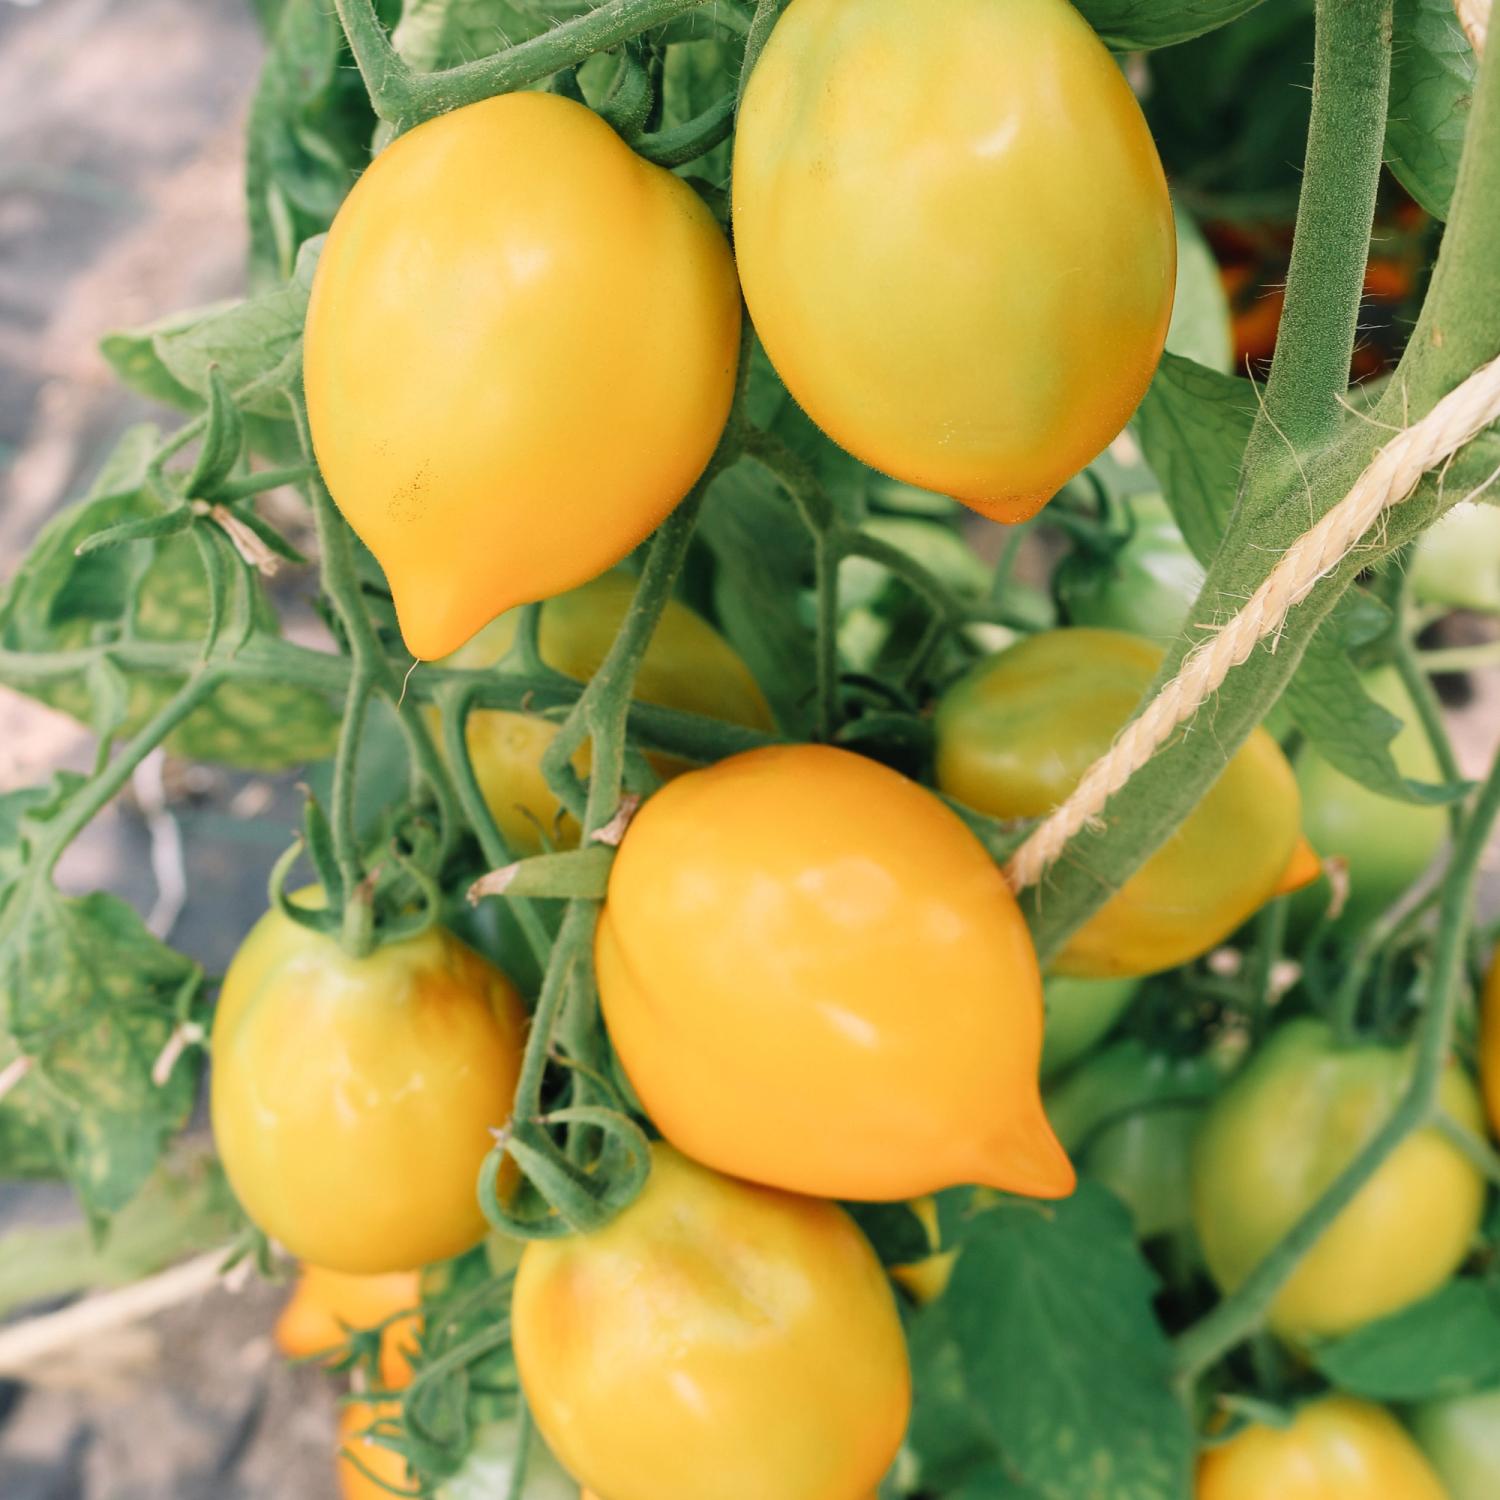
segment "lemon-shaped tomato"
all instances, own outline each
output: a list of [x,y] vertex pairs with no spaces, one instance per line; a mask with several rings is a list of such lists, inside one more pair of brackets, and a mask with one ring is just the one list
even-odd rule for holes
[[1041,984],[1029,933],[1000,872],[978,840],[935,795],[884,766],[841,749],[803,745],[755,750],[681,777],[649,799],[627,832],[612,870],[595,948],[599,988],[610,1036],[642,1104],[666,1137],[698,1161],[749,1180],[822,1196],[877,1200],[908,1198],[963,1182],[1051,1197],[1072,1191],[1073,1171],[1042,1115],[1037,1083],[1042,1034]]
[[494,97],[434,118],[397,139],[376,158],[338,212],[317,268],[307,319],[304,380],[316,456],[333,498],[387,572],[406,644],[421,659],[445,656],[506,608],[572,588],[618,561],[655,528],[692,486],[716,446],[731,403],[740,327],[740,302],[730,251],[710,211],[682,179],[637,157],[592,110],[558,95],[522,92]]
[[415,1346],[419,1322],[416,1310],[420,1302],[420,1276],[412,1271],[363,1276],[351,1275],[307,1264],[301,1269],[292,1295],[284,1307],[275,1326],[275,1344],[285,1356],[296,1359],[313,1357],[345,1345],[351,1334],[385,1324],[380,1339],[380,1380],[387,1389],[399,1389],[410,1381],[412,1370],[409,1356]]
[[[1307,1017],[1282,1025],[1209,1109],[1194,1144],[1193,1217],[1210,1271],[1225,1292],[1237,1287],[1390,1118],[1409,1080],[1411,1061],[1407,1052],[1370,1044],[1338,1049],[1330,1027]],[[1341,1334],[1418,1301],[1441,1286],[1464,1260],[1479,1224],[1486,1191],[1483,1175],[1435,1126],[1409,1135],[1329,1226],[1280,1290],[1269,1313],[1272,1328],[1290,1338]],[[1455,1063],[1444,1073],[1439,1094],[1443,1109],[1470,1129],[1483,1130],[1482,1108],[1472,1083]]]
[[[698,614],[674,599],[664,609],[635,679],[634,695],[639,701],[766,730],[775,727],[769,706],[748,668],[725,639]],[[557,830],[563,843],[575,843],[580,831],[572,818],[559,818],[559,803],[543,776],[540,760],[557,732],[556,722],[521,713],[474,710],[467,721],[466,740],[473,767],[486,802],[513,851],[519,855],[539,852],[543,836]],[[539,622],[538,650],[546,665],[580,681],[590,678],[605,658],[634,597],[636,580],[613,571],[543,605]],[[490,668],[511,650],[516,637],[517,617],[512,612],[491,623],[448,660],[450,666],[473,669]],[[667,780],[687,769],[690,763],[655,753],[648,758],[657,774]],[[574,760],[581,774],[587,774],[590,758],[586,746]]]
[[826,433],[866,463],[907,482],[954,496],[995,520],[1024,520],[1115,437],[1142,398],[1160,355],[1170,320],[1176,257],[1173,217],[1161,163],[1139,107],[1119,67],[1076,9],[1062,0],[795,0],[779,20],[752,76],[738,119],[733,168],[733,214],[739,274],[756,332],[790,393]]
[[479,1242],[487,1228],[475,1193],[480,1165],[510,1112],[527,1022],[518,994],[500,971],[441,927],[352,959],[334,939],[309,931],[273,908],[252,929],[226,973],[212,1035],[211,1106],[217,1147],[230,1183],[250,1219],[299,1258],[329,1269],[364,1274],[407,1270],[461,1253]]
[[1485,1099],[1491,1123],[1496,1133],[1500,1135],[1500,948],[1492,958],[1484,990],[1483,1003],[1480,1069]]
[[517,1273],[512,1311],[514,1350],[522,1385],[539,1430],[565,1466],[589,1488],[613,1500],[851,1500],[875,1487],[896,1454],[908,1420],[910,1382],[905,1344],[891,1289],[873,1250],[849,1217],[837,1205],[724,1178],[659,1143],[652,1148],[652,1173],[640,1197],[605,1228],[587,1235],[528,1244]]
[[[1135,711],[1163,659],[1159,646],[1122,632],[1082,627],[1039,632],[980,664],[946,694],[937,711],[937,780],[944,791],[976,809],[1000,818],[1039,817],[1061,804]],[[1292,769],[1271,736],[1258,728],[1237,752],[1202,801],[1170,837],[1068,941],[1051,966],[1060,974],[1096,978],[1145,974],[1179,965],[1214,947],[1280,890],[1300,847],[1300,801]]]
[[1448,1500],[1444,1487],[1412,1439],[1386,1409],[1340,1395],[1319,1400],[1303,1407],[1285,1429],[1256,1423],[1203,1455],[1199,1469],[1195,1500]]
[[1467,1395],[1426,1402],[1411,1412],[1409,1419],[1415,1436],[1445,1484],[1449,1500],[1493,1500],[1500,1495],[1500,1388]]

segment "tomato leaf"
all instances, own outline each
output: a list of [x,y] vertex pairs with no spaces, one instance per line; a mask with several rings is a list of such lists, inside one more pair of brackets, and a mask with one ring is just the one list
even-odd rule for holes
[[1344,597],[1313,638],[1282,700],[1316,752],[1337,770],[1383,796],[1400,801],[1429,805],[1453,802],[1467,793],[1468,784],[1446,785],[1422,783],[1407,778],[1397,766],[1390,748],[1404,721],[1369,696],[1350,653],[1382,634],[1390,622],[1389,610],[1369,594],[1356,588]]
[[882,1263],[886,1265],[907,1264],[920,1260],[932,1252],[926,1230],[907,1203],[849,1203],[844,1205],[871,1243]]
[[947,1494],[953,1485],[980,1471],[988,1472],[1000,1459],[996,1447],[969,1396],[963,1361],[949,1312],[952,1299],[946,1294],[912,1316],[908,1331],[908,1343],[913,1376],[913,1405],[902,1462],[916,1471],[913,1477],[923,1491]]
[[106,334],[100,341],[100,351],[122,381],[134,391],[161,404],[187,411],[197,410],[203,403],[202,396],[176,379],[161,360],[156,347],[156,337],[180,333],[237,305],[233,300],[225,300],[200,308],[177,313],[137,329],[116,331]]
[[1079,9],[1105,42],[1116,51],[1135,51],[1170,46],[1204,34],[1229,23],[1254,8],[1261,0],[1081,0]]
[[1500,1383],[1500,1282],[1460,1277],[1424,1301],[1313,1350],[1312,1361],[1325,1376],[1345,1391],[1377,1401],[1418,1401]]
[[1084,1181],[1072,1197],[1052,1205],[1008,1201],[972,1219],[946,1299],[970,1394],[1015,1477],[1043,1500],[1184,1500],[1191,1492],[1193,1436],[1186,1412],[1171,1391],[1171,1350],[1152,1310],[1155,1279],[1136,1245],[1128,1212],[1104,1189]]
[[1212,560],[1235,503],[1242,459],[1256,411],[1256,395],[1253,383],[1208,368],[1169,352],[1163,359],[1135,419],[1136,432],[1187,543],[1204,564]]
[[[0,649],[39,655],[79,652],[125,642],[202,642],[209,619],[208,585],[193,541],[184,533],[76,555],[83,540],[120,522],[163,514],[161,503],[143,489],[145,470],[160,438],[155,428],[143,426],[127,430],[101,471],[90,497],[62,511],[45,527],[0,598]],[[284,683],[228,681],[178,728],[168,745],[179,754],[256,769],[275,769],[328,755],[336,739],[337,719],[322,696]],[[86,668],[54,676],[19,676],[12,685],[106,734],[139,727],[181,684],[181,675],[119,671],[101,648]],[[252,604],[254,628],[265,635],[277,631],[277,615],[257,585]]]
[[212,387],[212,371],[216,366],[241,411],[284,420],[290,415],[286,397],[299,387],[301,378],[301,341],[311,283],[321,245],[321,238],[302,245],[290,282],[203,317],[185,327],[155,335],[154,350],[166,371],[182,386],[206,400]]
[[0,917],[0,1009],[7,1033],[3,1050],[29,1059],[30,1069],[0,1102],[0,1140],[9,1150],[22,1138],[33,1150],[45,1139],[53,1168],[71,1181],[90,1217],[106,1217],[130,1200],[154,1168],[167,1139],[185,1124],[195,1098],[198,1054],[184,1055],[160,1086],[152,1078],[152,1067],[203,981],[200,967],[156,941],[129,905],[106,893],[68,900],[42,881],[24,881],[12,888]]
[[1218,372],[1229,372],[1233,359],[1230,306],[1213,252],[1185,205],[1173,202],[1177,248],[1177,283],[1166,347],[1171,352]]
[[1449,0],[1396,0],[1389,109],[1386,134],[1386,160],[1399,181],[1425,209],[1439,219],[1445,219],[1453,191],[1475,85],[1477,61]]

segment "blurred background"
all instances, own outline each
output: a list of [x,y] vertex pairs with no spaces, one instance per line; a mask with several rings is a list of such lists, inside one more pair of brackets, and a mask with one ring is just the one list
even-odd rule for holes
[[[96,349],[101,335],[242,291],[244,283],[243,131],[263,48],[252,0],[0,0],[0,579],[8,578],[43,522],[82,489],[122,428],[163,414],[122,389]],[[286,1364],[272,1349],[271,1327],[286,1290],[251,1281],[238,1291],[210,1290],[142,1324],[82,1334],[22,1384],[0,1379],[0,1497],[22,1500],[331,1500],[334,1394],[326,1375]],[[70,851],[61,880],[67,890],[113,889],[153,916],[156,930],[218,972],[263,904],[267,868],[295,821],[288,784],[151,759],[131,789]],[[93,756],[88,732],[68,717],[0,688],[0,791],[41,781],[60,765],[86,771]],[[8,1311],[34,1285],[43,1253],[61,1278],[56,1239],[41,1253],[33,1235],[77,1220],[66,1188],[0,1185],[0,1306]]]

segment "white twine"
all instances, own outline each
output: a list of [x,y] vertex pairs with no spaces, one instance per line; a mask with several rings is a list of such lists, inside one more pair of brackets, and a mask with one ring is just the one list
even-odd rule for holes
[[1287,551],[1249,601],[1228,623],[1188,652],[1177,675],[1089,769],[1070,797],[1036,828],[1008,862],[1004,873],[1016,892],[1037,883],[1075,835],[1098,819],[1108,801],[1154,754],[1159,747],[1215,693],[1233,668],[1247,660],[1260,640],[1280,630],[1290,610],[1349,554],[1388,508],[1407,500],[1425,473],[1443,463],[1480,432],[1500,419],[1500,361],[1500,357],[1483,366],[1441,401],[1420,422],[1398,433],[1381,449],[1344,498]]

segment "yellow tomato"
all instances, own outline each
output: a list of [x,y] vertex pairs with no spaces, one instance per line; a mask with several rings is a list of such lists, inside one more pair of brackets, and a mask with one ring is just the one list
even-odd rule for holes
[[518,995],[501,972],[441,927],[355,960],[337,944],[272,910],[251,930],[225,977],[214,1026],[211,1101],[215,1137],[228,1179],[251,1220],[301,1259],[333,1270],[363,1274],[406,1270],[460,1253],[479,1242],[487,1228],[475,1195],[479,1167],[511,1109],[527,1020]]
[[[1211,1106],[1198,1133],[1193,1153],[1193,1216],[1207,1263],[1220,1287],[1233,1291],[1389,1119],[1409,1078],[1410,1055],[1380,1046],[1336,1047],[1331,1029],[1319,1020],[1299,1019],[1282,1026]],[[1480,1171],[1433,1126],[1409,1136],[1316,1241],[1271,1305],[1270,1326],[1287,1337],[1333,1336],[1398,1310],[1436,1291],[1463,1262],[1480,1222],[1487,1187]],[[1455,1120],[1482,1131],[1483,1111],[1474,1086],[1455,1063],[1441,1079],[1441,1105]]]
[[415,1346],[419,1320],[415,1311],[420,1301],[420,1278],[416,1272],[394,1272],[381,1275],[354,1276],[311,1265],[303,1266],[292,1295],[281,1312],[275,1328],[275,1345],[288,1358],[310,1358],[345,1344],[351,1333],[369,1329],[393,1318],[381,1334],[380,1378],[386,1389],[400,1389],[410,1381],[412,1370],[409,1355]]
[[377,1423],[392,1424],[399,1416],[399,1404],[392,1402],[353,1402],[342,1407],[338,1428],[339,1450],[337,1474],[341,1500],[392,1500],[392,1492],[416,1495],[416,1486],[405,1459],[398,1453],[366,1435]]
[[1139,107],[1120,69],[1088,24],[1063,0],[792,0],[753,72],[739,116],[733,167],[733,216],[739,273],[756,332],[790,392],[825,432],[866,463],[917,486],[948,493],[998,521],[1024,520],[1117,435],[1146,391],[1165,341],[1175,281],[1175,235],[1164,172]]
[[[1035,634],[982,663],[946,694],[937,711],[937,778],[941,789],[970,806],[1001,819],[1039,817],[1061,804],[1131,716],[1160,666],[1163,651],[1154,644],[1122,632],[1072,627]],[[1284,886],[1289,869],[1300,877],[1312,871],[1300,844],[1300,801],[1293,771],[1271,736],[1258,728],[1238,751],[1203,800],[1171,836],[1070,939],[1051,965],[1058,974],[1089,978],[1141,975],[1180,965],[1216,946]]]
[[1500,948],[1492,959],[1484,991],[1481,1042],[1480,1070],[1490,1121],[1496,1132],[1500,1135]]
[[848,1500],[873,1488],[891,1463],[904,1434],[910,1403],[910,1380],[903,1334],[888,1281],[866,1239],[837,1205],[725,1179],[658,1143],[642,1196],[611,1223],[593,1234],[528,1244],[515,1283],[512,1322],[517,1371],[539,1430],[563,1464],[589,1488],[614,1500]]
[[572,588],[618,561],[655,528],[692,486],[718,442],[731,402],[740,328],[740,302],[729,248],[710,211],[683,180],[636,156],[592,110],[555,94],[512,92],[444,114],[403,135],[377,157],[338,212],[318,266],[306,323],[305,385],[316,456],[335,501],[386,570],[407,645],[421,659],[445,656],[506,608]]
[[1199,1467],[1196,1500],[1447,1500],[1444,1488],[1414,1442],[1384,1408],[1337,1395],[1304,1406],[1285,1430],[1256,1423],[1229,1441],[1205,1453]]
[[1042,1027],[1041,982],[1027,928],[1003,878],[982,845],[938,798],[890,769],[839,748],[792,745],[753,751],[681,777],[650,799],[630,826],[613,867],[596,943],[599,990],[610,1035],[638,1096],[663,1134],[695,1159],[749,1180],[819,1196],[884,1200],[911,1197],[959,1183],[977,1183],[1050,1198],[1072,1191],[1073,1171],[1044,1118],[1037,1083]]
[[[748,668],[721,635],[688,607],[674,600],[668,602],[637,673],[634,696],[640,701],[766,730],[775,727],[768,704]],[[465,739],[482,793],[504,836],[517,854],[536,853],[542,848],[542,835],[558,828],[559,804],[541,772],[541,758],[557,732],[555,723],[521,713],[477,710],[469,715]],[[580,681],[591,677],[605,657],[634,597],[635,579],[613,572],[547,602],[539,620],[539,652],[546,665]],[[513,648],[517,618],[509,613],[489,625],[448,660],[451,666],[475,669],[490,668]],[[648,757],[657,774],[667,780],[688,768],[688,763],[663,754]],[[560,824],[561,842],[575,843],[580,830],[570,817]],[[586,748],[574,761],[581,774],[587,774],[589,759]]]

